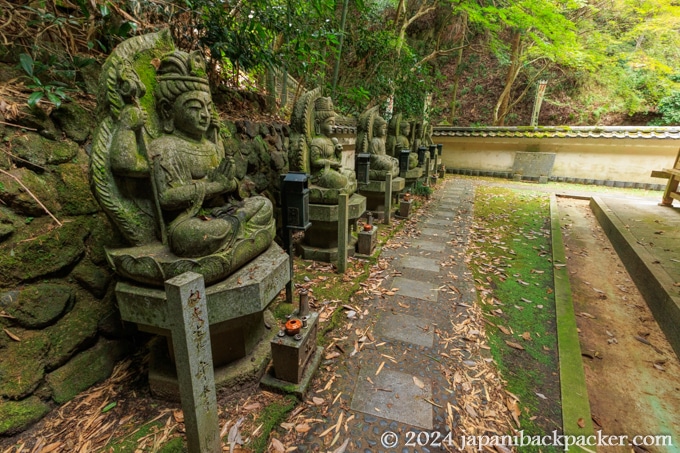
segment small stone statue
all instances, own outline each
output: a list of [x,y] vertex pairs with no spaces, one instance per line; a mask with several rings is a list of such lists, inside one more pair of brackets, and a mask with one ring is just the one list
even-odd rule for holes
[[399,160],[386,154],[386,141],[387,123],[378,113],[378,107],[376,106],[368,110],[361,115],[358,122],[357,144],[356,149],[360,152],[367,152],[371,154],[370,164],[369,179],[373,180],[384,181],[387,173],[391,173],[395,178],[399,173]]
[[[223,279],[268,248],[276,234],[272,203],[264,197],[235,198],[238,182],[234,176],[234,160],[226,155],[219,133],[219,119],[213,106],[203,58],[200,53],[176,51],[167,31],[133,38],[119,45],[104,65],[100,82],[100,102],[103,118],[94,135],[91,164],[91,187],[102,208],[132,247],[107,250],[108,261],[120,275],[142,283],[161,286],[165,280],[188,271],[202,274],[207,285]],[[153,85],[153,98],[143,103],[142,97],[150,94]]]
[[[410,138],[409,140],[411,130],[410,123],[401,119],[401,114],[397,114],[390,120],[390,135],[387,141],[392,156],[397,157],[403,148],[411,150]],[[412,152],[409,156],[409,170],[418,167],[418,157],[417,153]]]
[[291,138],[290,163],[292,171],[304,171],[310,173],[310,203],[337,204],[338,195],[341,191],[351,196],[356,190],[357,184],[354,172],[342,167],[342,146],[331,136],[336,116],[331,98],[320,96],[320,88],[302,94],[295,107],[291,121]]

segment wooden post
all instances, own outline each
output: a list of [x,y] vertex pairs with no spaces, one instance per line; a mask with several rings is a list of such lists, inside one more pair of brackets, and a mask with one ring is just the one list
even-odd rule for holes
[[392,174],[388,172],[385,179],[386,185],[385,195],[384,220],[384,225],[390,225],[391,221],[392,199]]
[[217,410],[216,395],[204,279],[202,275],[191,272],[187,272],[165,282],[169,316],[173,321],[171,332],[174,352],[189,453],[218,453],[222,451]]
[[348,195],[343,193],[339,195],[338,202],[338,253],[337,251],[338,259],[337,266],[338,272],[344,274],[347,266],[347,249],[349,229],[348,220],[349,215],[348,204]]

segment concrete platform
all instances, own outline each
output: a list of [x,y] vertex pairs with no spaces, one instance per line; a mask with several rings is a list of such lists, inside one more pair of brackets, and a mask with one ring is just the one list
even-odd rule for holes
[[676,286],[680,279],[680,208],[674,207],[658,206],[659,200],[599,197],[595,196],[591,200],[590,206],[603,229],[609,238],[638,288],[645,298],[654,316],[676,353],[680,358],[680,286]]

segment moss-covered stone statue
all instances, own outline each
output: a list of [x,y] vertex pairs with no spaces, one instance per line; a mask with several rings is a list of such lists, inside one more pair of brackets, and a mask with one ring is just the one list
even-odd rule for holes
[[385,181],[387,173],[391,173],[394,178],[399,174],[399,162],[397,158],[390,156],[386,154],[386,143],[387,123],[379,114],[377,106],[366,111],[359,117],[358,126],[356,148],[358,152],[371,154],[370,163],[369,180]]
[[[393,116],[389,124],[389,131],[387,141],[387,149],[388,153],[397,158],[402,149],[407,149],[411,150],[411,145],[410,141],[411,131],[410,123],[406,121],[402,120],[402,115],[400,113]],[[418,167],[418,157],[417,153],[411,152],[409,159],[409,170]]]
[[291,118],[290,165],[292,171],[303,171],[311,175],[310,183],[310,202],[321,204],[338,204],[338,193],[345,193],[351,196],[356,190],[357,184],[354,172],[342,167],[342,146],[331,135],[336,116],[331,98],[321,96],[320,87],[303,94],[296,104]]
[[225,152],[220,136],[220,124],[213,106],[203,58],[199,52],[188,53],[176,50],[166,31],[131,39],[118,46],[104,65],[100,81],[99,102],[103,117],[94,137],[91,165],[91,184],[95,197],[131,247],[107,251],[110,263],[120,275],[142,283],[161,286],[165,280],[188,271],[203,274],[206,285],[221,280],[267,249],[273,240],[275,232],[272,204],[267,198],[257,196],[244,199],[236,198],[238,182],[234,177],[234,161]]

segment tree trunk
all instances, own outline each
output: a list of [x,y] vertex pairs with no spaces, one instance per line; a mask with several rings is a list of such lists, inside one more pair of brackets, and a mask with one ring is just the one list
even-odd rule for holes
[[457,115],[457,96],[460,78],[461,69],[460,66],[462,62],[463,51],[463,47],[465,36],[463,35],[460,41],[460,48],[459,48],[456,60],[456,71],[454,76],[453,85],[451,96],[451,102],[450,107],[451,111],[450,122],[454,125]]
[[505,118],[508,113],[508,107],[511,95],[512,88],[521,68],[522,51],[521,34],[519,30],[514,30],[512,38],[511,57],[511,62],[507,72],[503,91],[500,96],[494,110],[494,116],[493,121],[494,125],[499,126],[504,125]]

